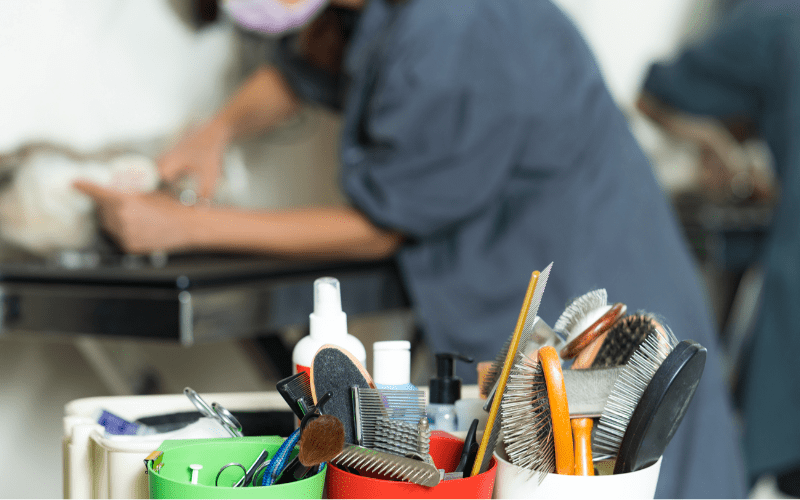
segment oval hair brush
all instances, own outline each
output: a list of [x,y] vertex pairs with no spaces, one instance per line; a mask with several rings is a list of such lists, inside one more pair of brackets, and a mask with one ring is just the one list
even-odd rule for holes
[[[589,366],[596,368],[619,366],[626,364],[636,350],[649,335],[659,330],[663,332],[664,328],[654,315],[643,311],[638,311],[637,313],[623,317],[610,329],[599,346]],[[661,334],[666,338],[665,334]]]
[[568,405],[560,361],[554,348],[547,346],[538,351],[538,361],[526,356],[517,362],[509,378],[507,389],[503,396],[501,407],[503,432],[506,452],[514,465],[532,472],[540,483],[549,472],[572,475],[575,467]]
[[653,464],[660,458],[681,422],[698,386],[704,367],[706,356],[706,348],[691,340],[678,341],[669,329],[665,328],[648,335],[626,364],[614,386],[598,423],[593,444],[593,454],[617,457],[614,474],[636,471]]

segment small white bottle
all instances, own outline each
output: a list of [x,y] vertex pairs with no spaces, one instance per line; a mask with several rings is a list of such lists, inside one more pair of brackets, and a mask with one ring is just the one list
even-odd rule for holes
[[410,383],[410,341],[382,341],[373,343],[373,381],[378,389],[403,390],[418,390],[416,386]]
[[362,365],[366,368],[366,351],[361,341],[347,332],[347,318],[341,307],[340,285],[338,279],[331,277],[322,277],[314,281],[314,311],[309,316],[309,326],[310,334],[299,341],[293,351],[293,373],[304,371],[310,374],[310,367],[314,356],[320,347],[326,344],[332,344],[343,348],[353,355]]

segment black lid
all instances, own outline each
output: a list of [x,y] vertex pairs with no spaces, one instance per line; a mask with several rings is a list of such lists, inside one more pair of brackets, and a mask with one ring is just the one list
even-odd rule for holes
[[455,376],[455,362],[456,358],[466,362],[473,362],[475,359],[456,353],[436,353],[437,377],[431,379],[429,386],[429,402],[432,404],[454,404],[456,400],[461,399],[461,379]]

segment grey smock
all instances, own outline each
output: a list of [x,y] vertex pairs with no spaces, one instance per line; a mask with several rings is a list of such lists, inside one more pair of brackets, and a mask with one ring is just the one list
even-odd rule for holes
[[[722,381],[716,342],[703,294],[673,214],[624,118],[612,100],[588,47],[568,19],[548,0],[412,0],[398,3],[370,0],[357,21],[345,57],[344,75],[339,79],[308,80],[313,71],[295,66],[288,55],[279,62],[290,84],[305,97],[325,101],[341,95],[344,120],[341,142],[341,183],[351,203],[377,225],[402,232],[407,238],[396,258],[420,323],[434,352],[457,351],[485,361],[494,358],[515,327],[531,272],[554,264],[538,314],[552,325],[571,299],[597,288],[606,288],[611,301],[626,303],[630,311],[643,309],[662,315],[679,338],[694,338],[709,349],[708,363],[696,396],[663,461],[657,494],[666,497],[739,497],[744,495],[732,421]],[[465,382],[475,382],[475,366],[460,363]]]
[[645,82],[645,88],[661,100],[677,108],[691,113],[722,118],[749,118],[755,122],[759,135],[768,145],[772,153],[781,190],[781,198],[776,208],[761,259],[765,275],[761,303],[748,356],[744,357],[746,367],[741,390],[741,402],[743,407],[745,459],[751,481],[766,473],[775,474],[800,467],[800,368],[796,355],[800,350],[800,189],[800,13],[800,3],[790,0],[760,0],[744,3],[707,39],[685,51],[674,63],[653,65]]

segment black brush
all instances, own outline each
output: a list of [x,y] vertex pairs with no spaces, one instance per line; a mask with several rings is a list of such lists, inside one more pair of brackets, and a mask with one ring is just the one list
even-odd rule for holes
[[603,368],[625,365],[636,350],[649,335],[657,331],[661,326],[654,315],[640,311],[635,314],[626,316],[619,320],[608,332],[591,364],[591,368]]

